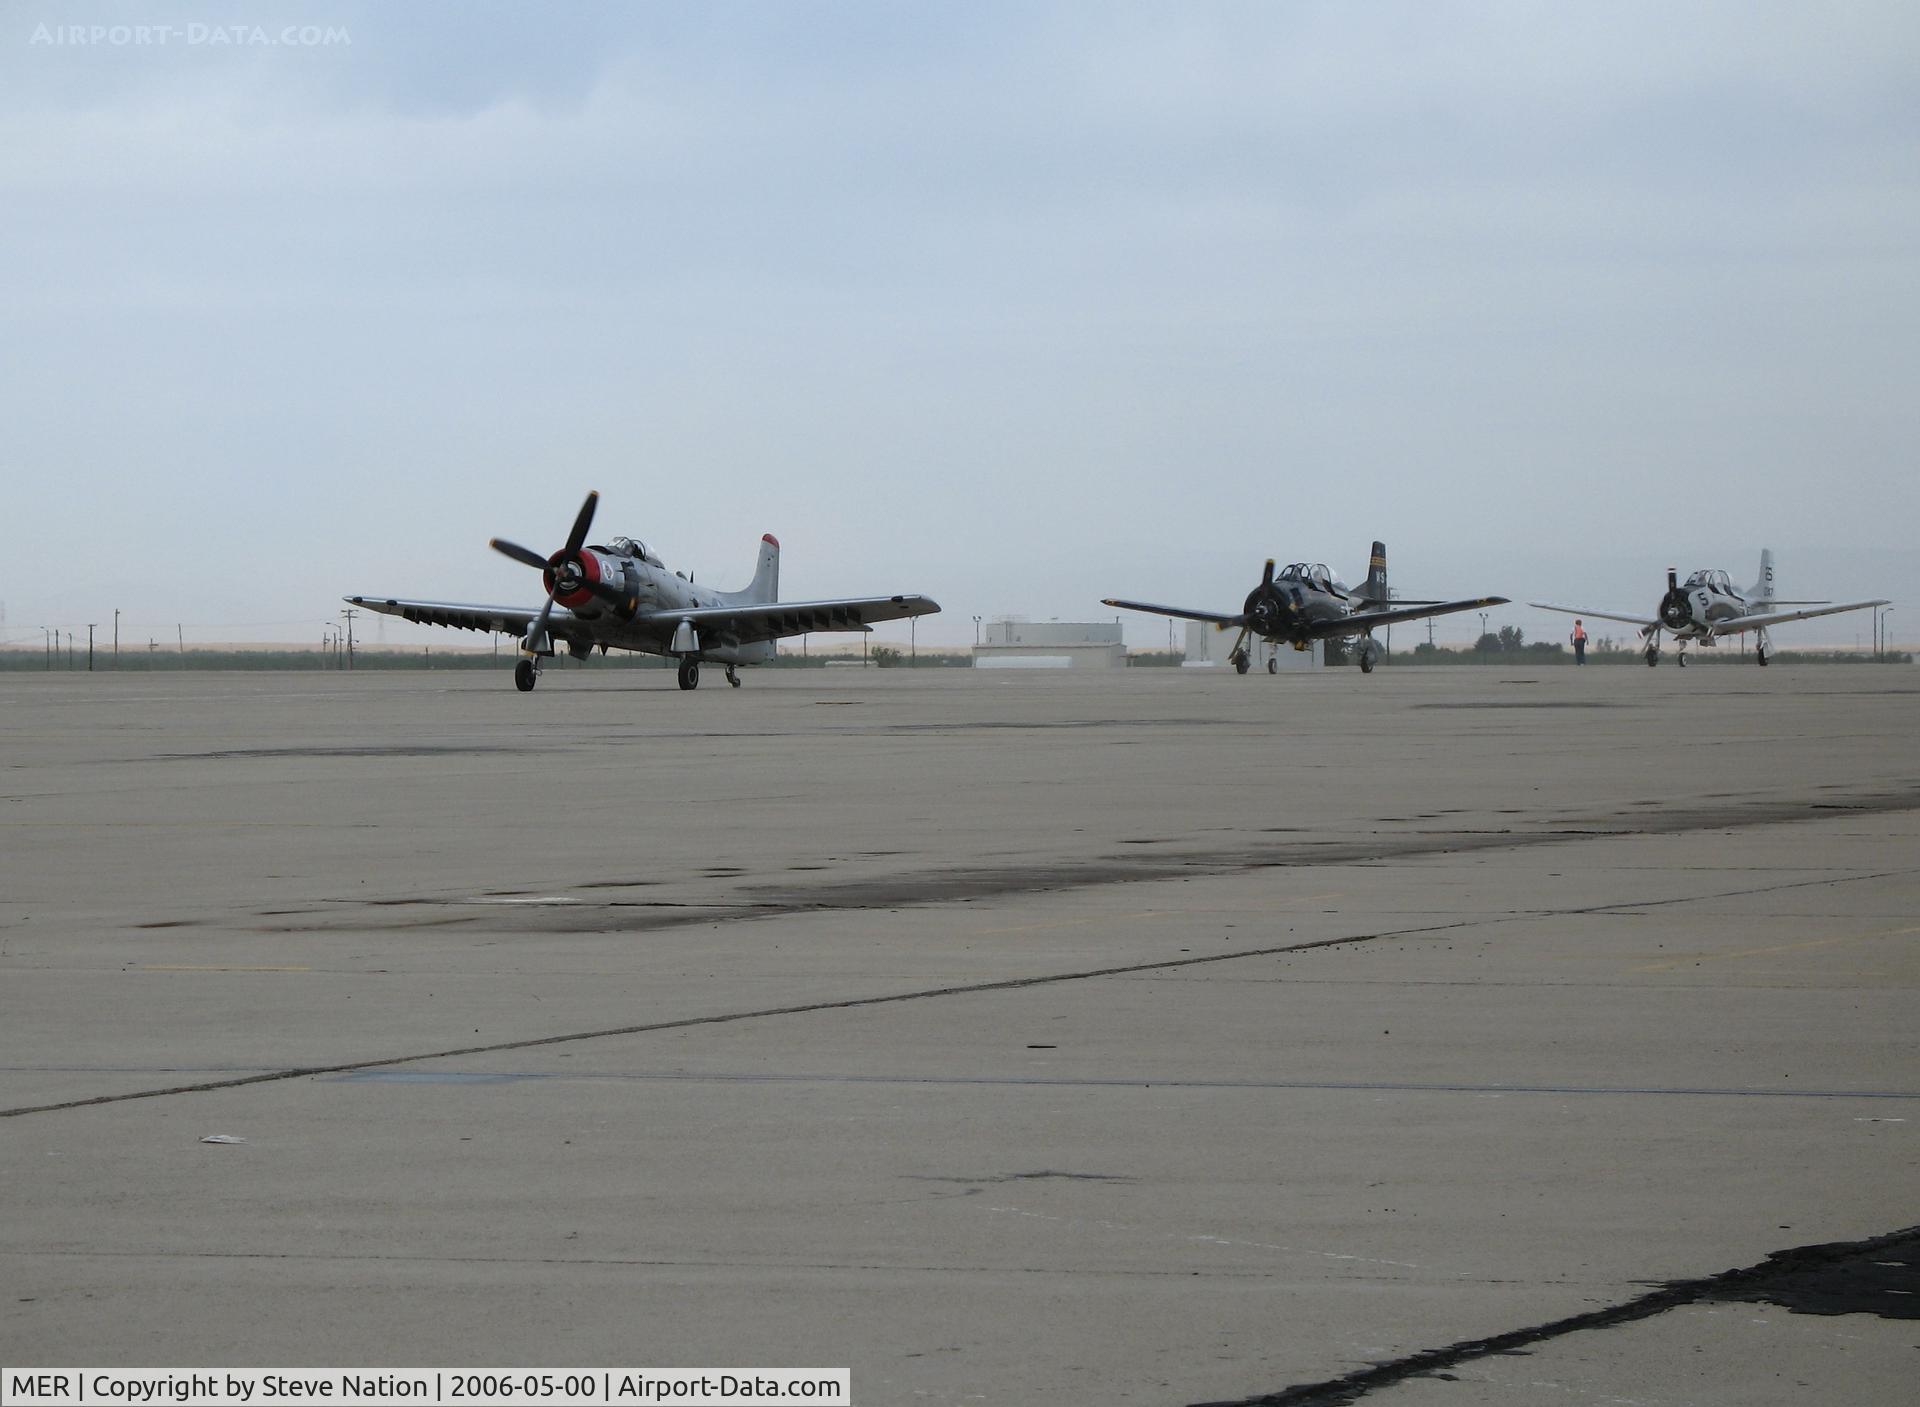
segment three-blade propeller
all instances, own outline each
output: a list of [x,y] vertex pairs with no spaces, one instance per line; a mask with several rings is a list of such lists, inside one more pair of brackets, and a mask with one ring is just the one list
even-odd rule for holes
[[537,652],[545,646],[549,621],[558,595],[585,585],[607,599],[619,599],[618,592],[588,579],[580,566],[579,556],[597,508],[598,491],[589,491],[576,517],[564,548],[548,558],[510,541],[497,538],[489,540],[491,547],[514,560],[544,572],[549,589],[547,599],[525,637],[527,650]]

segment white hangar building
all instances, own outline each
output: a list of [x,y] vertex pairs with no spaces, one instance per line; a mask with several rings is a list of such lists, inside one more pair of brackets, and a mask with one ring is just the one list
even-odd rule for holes
[[988,621],[972,653],[975,668],[1123,668],[1127,658],[1119,622],[1034,622],[1011,619]]

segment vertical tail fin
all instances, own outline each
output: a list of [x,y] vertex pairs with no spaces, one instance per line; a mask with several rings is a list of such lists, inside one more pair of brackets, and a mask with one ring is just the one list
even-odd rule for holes
[[1774,569],[1772,549],[1763,548],[1761,554],[1759,578],[1747,594],[1750,603],[1764,603],[1773,601],[1777,594]]
[[778,600],[779,553],[780,547],[778,540],[769,532],[763,535],[754,576],[745,594],[752,603],[770,603]]
[[1365,582],[1360,594],[1368,601],[1386,602],[1389,598],[1385,544],[1376,540],[1372,545],[1372,552]]

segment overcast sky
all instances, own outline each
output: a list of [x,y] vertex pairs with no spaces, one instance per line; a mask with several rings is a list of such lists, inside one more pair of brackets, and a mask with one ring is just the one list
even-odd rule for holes
[[[1920,636],[1920,390],[1920,6],[1889,3],[1433,3],[388,5],[75,5],[0,3],[0,592],[8,641],[124,612],[123,637],[316,639],[346,593],[530,603],[538,578],[485,548],[490,535],[556,548],[588,487],[603,493],[596,538],[627,532],[703,581],[743,586],[763,530],[782,539],[785,596],[926,591],[948,612],[920,626],[920,643],[971,641],[974,614],[1103,619],[1107,594],[1234,609],[1267,558],[1324,560],[1352,580],[1382,537],[1400,590],[1650,609],[1666,566],[1725,566],[1743,584],[1773,546],[1786,595],[1895,597],[1894,638]],[[1783,631],[1789,645],[1870,635],[1864,613]],[[1496,618],[1559,639],[1568,622],[1515,606]],[[385,638],[473,642],[389,621]],[[1442,642],[1471,639],[1472,616],[1440,622]],[[1134,617],[1133,642],[1164,640],[1164,622]]]

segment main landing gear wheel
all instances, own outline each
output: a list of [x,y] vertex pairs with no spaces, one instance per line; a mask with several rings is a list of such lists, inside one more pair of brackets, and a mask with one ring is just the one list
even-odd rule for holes
[[700,672],[699,661],[692,657],[682,656],[678,669],[678,685],[683,690],[692,690],[698,687]]
[[1769,652],[1763,649],[1757,652],[1757,662],[1760,667],[1766,667],[1769,662]]
[[1685,668],[1687,664],[1687,656],[1683,652],[1677,655],[1676,663],[1678,667]]
[[519,691],[526,692],[533,690],[537,680],[537,674],[533,660],[523,659],[516,662],[514,673],[515,686]]
[[738,675],[735,666],[729,665],[726,670],[726,676],[728,684],[734,688],[740,688],[742,682]]
[[1659,652],[1657,649],[1649,648],[1644,653],[1646,664],[1650,667],[1656,667],[1659,661]]
[[1250,671],[1250,659],[1244,651],[1236,651],[1232,656],[1232,662],[1237,673],[1243,675]]
[[1270,675],[1277,674],[1277,659],[1269,659],[1267,666],[1267,671]]

